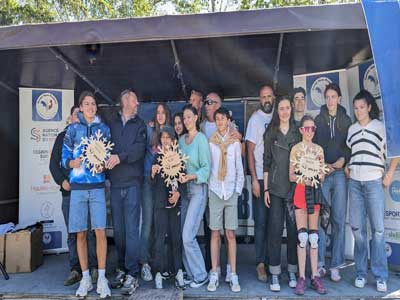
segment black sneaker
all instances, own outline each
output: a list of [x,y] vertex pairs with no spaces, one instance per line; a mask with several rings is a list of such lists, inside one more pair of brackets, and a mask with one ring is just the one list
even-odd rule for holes
[[67,278],[64,282],[64,286],[69,286],[74,284],[78,282],[82,279],[82,275],[77,271],[76,270],[72,270]]
[[132,295],[136,290],[139,286],[139,282],[137,278],[133,276],[127,274],[126,279],[121,290],[121,294],[126,295]]
[[117,274],[116,277],[112,280],[111,285],[111,286],[113,289],[117,289],[122,287],[126,277],[126,275],[125,271],[121,270],[122,269],[118,269],[116,270]]

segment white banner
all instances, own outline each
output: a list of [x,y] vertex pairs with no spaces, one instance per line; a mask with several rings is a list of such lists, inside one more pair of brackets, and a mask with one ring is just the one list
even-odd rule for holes
[[74,90],[55,90],[41,89],[19,88],[20,104],[20,153],[19,200],[19,223],[27,225],[44,220],[43,249],[47,252],[60,252],[69,250],[66,243],[67,232],[61,208],[62,198],[59,187],[53,180],[49,170],[49,164],[52,148],[57,135],[65,128],[70,109],[74,103]]

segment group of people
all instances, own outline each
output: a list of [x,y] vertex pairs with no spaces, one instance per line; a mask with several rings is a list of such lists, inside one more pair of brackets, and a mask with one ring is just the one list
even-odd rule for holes
[[[120,96],[120,113],[106,125],[97,114],[97,105],[95,95],[85,91],[80,95],[79,106],[71,108],[71,124],[57,137],[51,157],[50,170],[63,195],[62,207],[69,234],[68,241],[71,274],[63,284],[70,285],[80,281],[76,296],[86,296],[96,282],[100,299],[111,295],[110,287],[120,288],[123,294],[132,295],[139,286],[139,276],[146,281],[154,280],[156,288],[162,288],[164,279],[173,277],[177,288],[197,288],[207,284],[207,290],[213,293],[218,287],[221,274],[221,230],[224,234],[227,260],[225,281],[230,284],[232,292],[241,292],[236,263],[237,250],[235,232],[238,227],[238,198],[244,186],[245,176],[242,156],[246,153],[249,173],[251,177],[255,228],[255,252],[257,279],[266,283],[270,272],[269,289],[280,292],[282,233],[286,222],[288,271],[289,285],[297,295],[303,295],[306,287],[306,251],[309,247],[311,266],[311,287],[321,294],[327,293],[322,281],[327,272],[325,261],[325,232],[329,221],[332,226],[332,257],[329,277],[334,281],[341,281],[339,269],[344,265],[345,227],[348,188],[350,205],[350,220],[355,240],[354,256],[356,268],[355,286],[361,288],[367,283],[367,240],[365,218],[369,217],[372,229],[371,266],[378,291],[386,291],[388,275],[387,262],[384,246],[384,204],[383,187],[390,184],[398,159],[393,159],[385,172],[385,132],[374,97],[366,91],[361,91],[353,100],[355,119],[354,124],[341,104],[341,89],[335,84],[329,84],[324,92],[326,102],[316,119],[305,114],[305,91],[301,88],[294,89],[292,95],[276,97],[271,85],[260,88],[259,107],[249,119],[244,139],[235,125],[229,110],[224,107],[220,96],[213,92],[204,97],[199,91],[192,91],[188,104],[173,116],[165,103],[157,104],[153,120],[147,124],[137,114],[139,103],[136,92],[125,89]],[[103,133],[101,137],[114,143],[109,159],[93,172],[81,158],[87,145],[81,141],[99,132]],[[118,265],[115,278],[109,283],[105,276],[107,251],[105,186],[106,176],[111,185],[111,208]],[[315,152],[322,165],[327,164],[317,177],[321,188],[316,187],[312,181],[305,179],[293,165],[305,149]],[[167,181],[162,171],[162,160],[166,150],[177,149],[185,158],[181,163],[181,172]],[[196,238],[202,220],[204,220],[206,246],[204,258]]]

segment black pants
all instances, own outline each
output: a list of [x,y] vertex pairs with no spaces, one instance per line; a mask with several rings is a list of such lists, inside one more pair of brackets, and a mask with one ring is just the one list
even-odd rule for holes
[[[154,251],[155,253],[153,267],[155,273],[159,272],[170,271],[177,273],[182,267],[182,245],[181,222],[180,209],[177,207],[173,208],[155,208],[154,213],[154,226],[155,236]],[[168,241],[169,243],[168,248],[172,250],[166,256],[165,251],[165,236],[168,235]],[[171,259],[170,263],[167,262]]]
[[288,272],[297,272],[297,232],[296,225],[291,222],[287,211],[285,199],[274,195],[270,193],[270,203],[268,223],[268,247],[269,269],[271,274],[278,275],[281,273],[281,253],[282,237],[284,226],[284,221],[286,217],[287,246],[287,250]]

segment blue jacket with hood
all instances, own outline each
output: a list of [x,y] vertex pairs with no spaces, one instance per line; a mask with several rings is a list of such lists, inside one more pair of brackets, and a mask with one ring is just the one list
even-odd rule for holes
[[83,138],[87,137],[88,138],[100,130],[102,134],[102,138],[104,138],[108,141],[111,137],[109,127],[101,121],[100,117],[96,115],[94,120],[92,123],[88,124],[84,118],[82,113],[78,112],[79,123],[74,123],[69,126],[65,135],[62,150],[62,166],[70,171],[69,178],[72,190],[84,190],[102,188],[105,186],[105,172],[99,173],[98,172],[94,176],[82,161],[79,168],[75,168],[71,169],[69,166],[69,162],[79,157],[83,153],[85,145],[81,144]]

